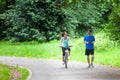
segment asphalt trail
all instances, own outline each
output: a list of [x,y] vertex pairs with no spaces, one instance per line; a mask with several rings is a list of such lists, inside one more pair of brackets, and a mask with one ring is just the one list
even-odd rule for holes
[[60,60],[47,60],[37,59],[25,58],[9,57],[5,57],[1,56],[0,58],[0,62],[3,63],[9,64],[12,65],[17,65],[28,68],[29,69],[30,69],[32,74],[31,74],[29,78],[31,78],[28,80],[120,80],[120,68],[116,68],[112,67],[99,65],[95,65],[95,68],[87,68],[87,63],[78,62],[74,62],[70,61],[68,65],[68,69],[65,69]]

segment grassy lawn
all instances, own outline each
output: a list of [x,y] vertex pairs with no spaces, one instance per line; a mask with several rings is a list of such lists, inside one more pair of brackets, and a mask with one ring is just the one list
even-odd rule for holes
[[[2,41],[0,41],[0,55],[3,56],[12,56],[25,57],[36,58],[53,59],[59,59],[60,61],[61,57],[61,49],[59,48],[59,44],[60,44],[58,40],[53,40],[53,41],[45,43],[39,43],[32,41],[33,42],[28,42],[18,43],[20,42],[14,43]],[[119,47],[115,47],[116,44],[114,42],[110,41],[108,37],[104,34],[100,34],[100,33],[95,35],[96,39],[95,48],[95,63],[97,64],[101,64],[113,66],[120,67],[120,60],[119,62],[120,57],[119,53],[120,51]],[[82,38],[76,39],[72,39],[73,45],[73,47],[71,49],[71,60],[78,61],[86,62],[86,56],[84,54],[85,49],[85,45],[83,43],[83,36]]]
[[0,80],[10,80],[10,77],[11,73],[10,69],[7,68],[6,65],[4,65],[0,64]]
[[10,66],[0,63],[0,80],[11,80],[12,76],[13,70],[18,70],[16,71],[20,72],[21,76],[22,77],[18,79],[21,80],[26,80],[29,74],[28,70],[23,68],[16,67],[12,66]]
[[19,68],[17,69],[22,75],[22,77],[18,80],[27,80],[27,79],[29,75],[29,71],[27,69],[23,68]]

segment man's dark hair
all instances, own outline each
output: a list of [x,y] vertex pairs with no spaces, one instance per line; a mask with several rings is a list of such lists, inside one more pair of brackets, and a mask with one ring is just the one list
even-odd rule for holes
[[92,29],[88,29],[88,32],[89,30],[92,34]]

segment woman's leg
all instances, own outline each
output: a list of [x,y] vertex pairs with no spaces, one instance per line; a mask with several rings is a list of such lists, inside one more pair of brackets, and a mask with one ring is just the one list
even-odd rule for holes
[[64,56],[62,56],[62,61],[64,61]]
[[68,56],[70,56],[70,48],[68,48]]
[[68,60],[70,60],[70,51],[68,51]]
[[64,61],[65,52],[65,48],[62,48],[62,61]]

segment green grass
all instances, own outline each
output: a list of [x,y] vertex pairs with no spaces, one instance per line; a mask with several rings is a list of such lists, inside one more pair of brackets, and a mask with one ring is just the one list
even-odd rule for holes
[[13,69],[15,69],[19,71],[22,75],[20,79],[18,80],[26,80],[29,74],[29,71],[27,69],[13,66],[9,66],[5,64],[0,63],[0,80],[10,80],[12,72],[10,71]]
[[7,68],[6,65],[0,64],[0,80],[10,80],[10,76],[11,72],[10,69]]
[[61,49],[60,50],[58,41],[52,41],[49,43],[42,43],[40,44],[36,42],[31,42],[17,43],[4,42],[0,42],[0,49],[1,47],[0,51],[0,55],[3,56],[17,56],[26,57],[30,57],[34,58],[32,57],[41,58],[49,58],[47,59],[51,58],[56,59],[59,57],[60,60],[60,56],[58,56],[62,53],[60,53]]
[[29,71],[27,69],[23,68],[17,68],[18,72],[19,70],[21,74],[22,72],[22,77],[18,80],[27,80],[29,73]]
[[[30,42],[17,43],[13,43],[5,41],[0,41],[0,55],[3,56],[9,56],[26,57],[35,58],[52,59],[59,59],[60,61],[62,54],[60,47],[59,49],[59,44],[60,44],[58,40],[53,40],[53,41],[45,43],[38,43],[34,41]],[[120,51],[119,47],[116,47],[114,42],[110,41],[108,37],[104,34],[102,33],[100,33],[95,35],[96,39],[95,48],[95,63],[98,64],[108,65],[113,66],[120,67],[120,60],[119,62],[120,57],[119,53]],[[85,46],[83,42],[83,36],[82,38],[76,39],[72,39],[73,45],[73,47],[71,49],[71,60],[78,61],[87,62],[86,60],[86,56],[84,55],[85,51]]]

